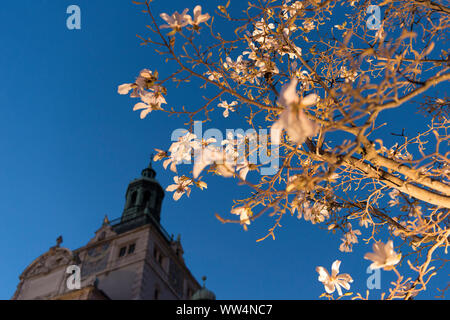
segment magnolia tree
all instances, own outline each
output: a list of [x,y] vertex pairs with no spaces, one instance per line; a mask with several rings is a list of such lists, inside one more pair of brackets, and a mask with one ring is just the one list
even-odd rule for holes
[[[249,192],[230,209],[230,217],[216,216],[222,223],[239,223],[246,231],[255,220],[264,215],[273,218],[273,223],[259,241],[275,236],[282,219],[287,216],[295,216],[330,232],[342,234],[341,252],[351,252],[355,244],[368,246],[365,258],[371,261],[370,269],[391,270],[396,276],[391,288],[381,295],[381,299],[411,299],[427,288],[430,279],[445,266],[450,233],[449,224],[450,193],[449,176],[449,102],[445,90],[450,77],[447,47],[450,8],[444,5],[445,1],[389,0],[376,4],[365,1],[288,0],[280,1],[259,0],[248,2],[246,10],[233,10],[229,2],[216,8],[214,14],[204,13],[200,5],[174,13],[154,12],[151,1],[137,2],[149,17],[148,34],[141,36],[143,44],[152,46],[175,71],[166,73],[149,68],[141,70],[135,82],[119,86],[118,92],[140,100],[134,107],[143,119],[153,111],[186,117],[186,132],[179,132],[167,151],[157,149],[155,160],[163,160],[164,167],[174,173],[174,184],[167,187],[175,200],[190,193],[192,187],[207,188],[207,175],[219,175],[226,179],[233,179]],[[351,296],[355,299],[369,299],[369,291],[360,294],[347,292],[353,279],[350,274],[338,274],[341,261],[332,263],[331,274],[323,266],[316,269],[325,290],[324,296],[330,299]],[[169,79],[179,85],[197,84],[198,96],[207,96],[202,104],[192,108],[170,104]],[[233,112],[248,125],[248,131],[228,130],[225,139],[197,132],[198,126],[205,123],[213,127],[215,121],[228,121]],[[418,118],[426,124],[421,128],[394,132],[393,125]],[[385,112],[394,109],[404,109],[405,119],[385,118]],[[446,287],[436,288],[444,293]]]

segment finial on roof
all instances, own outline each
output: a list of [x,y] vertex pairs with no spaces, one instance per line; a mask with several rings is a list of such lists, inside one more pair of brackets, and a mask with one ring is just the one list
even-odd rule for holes
[[202,276],[203,284],[203,288],[207,287],[206,286],[206,282],[207,278],[206,276]]
[[145,168],[142,172],[142,176],[145,177],[149,178],[154,179],[156,175],[156,173],[152,166],[154,154],[152,153],[150,157],[150,160],[147,168]]
[[63,238],[61,234],[56,240],[56,247],[59,248],[61,243],[63,242]]
[[149,166],[147,167],[152,168],[152,164],[154,160],[153,161],[155,154],[153,153],[151,153],[150,158]]
[[103,226],[108,225],[110,224],[108,223],[110,223],[107,215],[105,213],[105,216],[103,220]]

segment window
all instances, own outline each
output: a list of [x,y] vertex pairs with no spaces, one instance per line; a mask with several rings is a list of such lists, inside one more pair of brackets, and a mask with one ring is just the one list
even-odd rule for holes
[[121,249],[120,247],[119,256],[119,257],[123,257],[126,253],[126,251],[127,247],[122,247]]
[[154,256],[155,260],[158,264],[162,266],[163,255],[162,257],[162,255],[156,246],[154,248]]
[[157,196],[155,192],[153,192],[149,201],[149,205],[151,208],[155,208],[155,205]]
[[135,204],[136,206],[137,195],[137,191],[133,191],[135,192],[132,192],[129,204],[129,208],[134,206]]
[[136,244],[134,243],[133,243],[126,246],[121,247],[119,251],[119,258],[124,256],[127,255],[134,253],[135,251]]
[[144,207],[147,207],[150,199],[151,193],[149,191],[145,191],[143,198],[143,203],[142,203]]

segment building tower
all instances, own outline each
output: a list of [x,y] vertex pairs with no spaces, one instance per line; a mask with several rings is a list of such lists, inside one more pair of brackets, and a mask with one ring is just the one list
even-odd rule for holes
[[149,166],[142,171],[141,178],[137,179],[130,183],[126,192],[126,200],[125,207],[123,212],[122,219],[126,220],[145,215],[149,215],[155,219],[159,224],[160,220],[160,214],[162,202],[164,195],[163,189],[155,179],[156,173],[152,167],[151,161]]
[[179,299],[190,299],[201,287],[184,263],[180,235],[175,241],[160,224],[161,207],[164,196],[164,190],[155,178],[156,173],[151,164],[143,170],[140,177],[132,181],[128,186],[125,197],[125,206],[121,217],[111,221],[105,217],[100,228],[95,232],[95,236],[84,246],[73,251],[61,247],[62,237],[58,238],[56,244],[26,267],[20,277],[20,282],[12,299],[64,299],[83,300],[100,299],[147,300],[162,299],[166,300]]

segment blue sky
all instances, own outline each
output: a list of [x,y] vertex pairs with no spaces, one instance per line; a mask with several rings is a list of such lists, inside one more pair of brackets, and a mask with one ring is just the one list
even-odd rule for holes
[[[123,208],[125,192],[129,182],[139,176],[154,148],[168,148],[172,131],[183,126],[183,120],[155,112],[143,121],[131,108],[136,101],[117,94],[117,85],[133,81],[140,70],[146,67],[168,74],[167,67],[151,49],[140,46],[136,34],[145,34],[148,19],[132,1],[97,1],[27,0],[4,2],[0,14],[0,38],[2,42],[0,57],[0,111],[0,185],[2,222],[0,226],[0,299],[9,299],[15,291],[19,275],[30,262],[53,246],[57,237],[63,235],[63,246],[74,249],[84,245],[99,227],[105,214],[112,218],[120,217]],[[208,276],[207,286],[215,292],[218,299],[316,299],[323,291],[323,285],[317,281],[316,266],[321,265],[329,269],[336,258],[342,260],[341,272],[351,274],[355,280],[351,289],[365,293],[368,261],[362,259],[366,250],[357,246],[352,254],[339,253],[339,237],[295,217],[285,217],[275,240],[255,243],[272,225],[272,220],[263,216],[245,233],[239,225],[223,225],[214,216],[215,212],[227,217],[234,198],[242,197],[248,190],[235,184],[231,179],[211,178],[206,191],[193,190],[191,197],[174,202],[167,193],[162,210],[162,224],[169,233],[181,234],[186,263],[198,280],[204,275]],[[201,4],[211,13],[220,2],[154,1],[154,12],[170,12]],[[201,97],[192,95],[192,90],[171,86],[167,97],[168,105],[189,105],[201,101]],[[76,3],[82,12],[82,29],[71,31],[66,28],[66,7]],[[153,165],[158,173],[157,177],[163,187],[171,183],[173,175],[158,163]],[[382,271],[382,289],[393,279],[390,273]],[[230,124],[240,123],[236,113],[230,117]],[[373,290],[372,295],[378,297],[381,290]],[[392,118],[400,116],[393,111]],[[439,283],[437,277],[431,285]],[[404,125],[399,123],[399,133]]]

